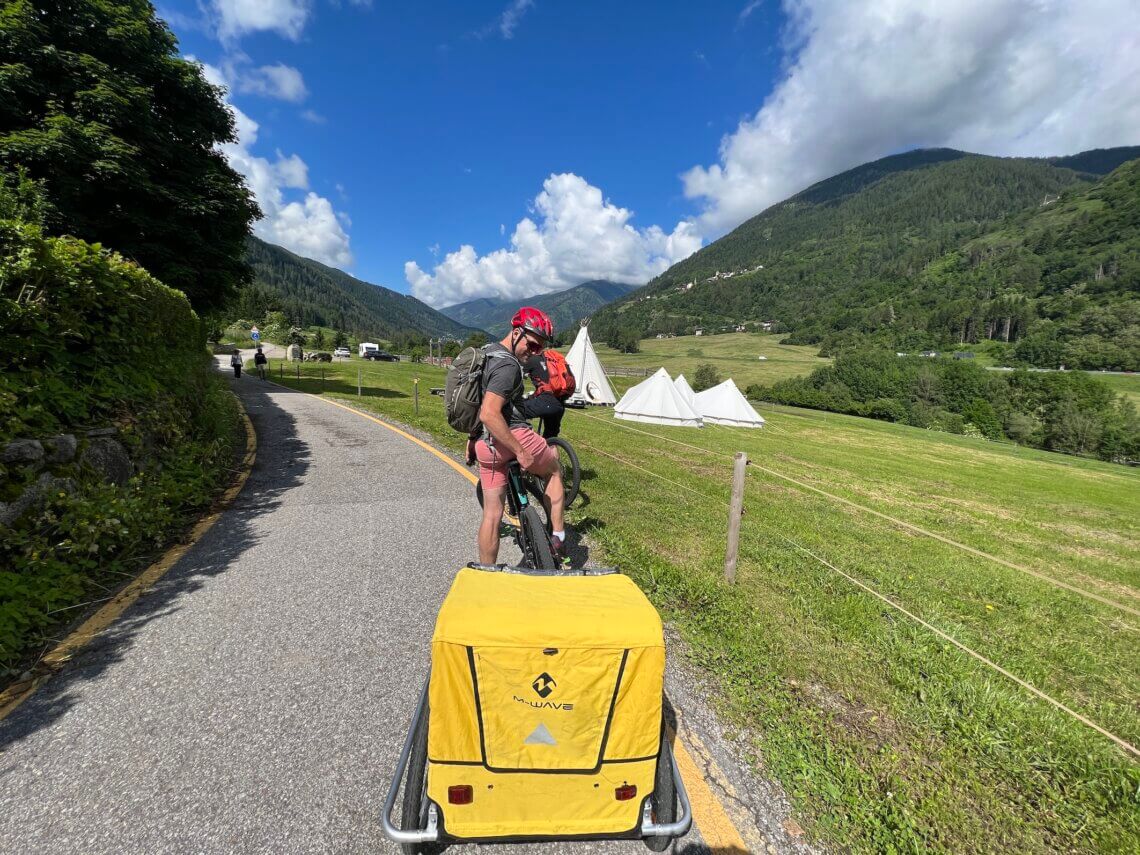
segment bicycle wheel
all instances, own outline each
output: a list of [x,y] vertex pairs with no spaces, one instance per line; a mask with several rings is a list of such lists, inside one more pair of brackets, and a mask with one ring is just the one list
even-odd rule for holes
[[557,569],[546,527],[536,507],[532,504],[528,504],[523,510],[519,528],[520,545],[526,559],[533,569]]
[[[400,825],[403,830],[417,830],[426,827],[429,802],[426,792],[427,741],[428,709],[426,703],[422,715],[417,722],[407,769],[402,804],[401,821]],[[404,843],[400,846],[404,855],[425,855],[431,851],[429,844],[421,843],[414,844]]]
[[548,444],[556,450],[558,454],[559,465],[562,473],[564,488],[564,507],[569,508],[577,496],[580,488],[581,472],[577,455],[571,444],[560,436],[548,440]]
[[[651,797],[651,808],[655,821],[660,824],[667,824],[675,821],[677,812],[677,798],[675,785],[672,777],[674,761],[666,730],[663,725],[655,779],[654,791]],[[672,838],[663,836],[650,836],[642,840],[650,850],[657,852],[663,851],[672,843]]]

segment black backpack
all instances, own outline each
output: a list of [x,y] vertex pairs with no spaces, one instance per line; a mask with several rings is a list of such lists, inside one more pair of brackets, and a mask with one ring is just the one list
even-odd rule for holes
[[444,395],[445,412],[449,425],[454,429],[470,436],[477,432],[481,424],[479,416],[483,397],[483,375],[487,360],[494,358],[515,358],[509,352],[498,350],[488,353],[489,344],[479,348],[467,347],[456,356],[447,373]]

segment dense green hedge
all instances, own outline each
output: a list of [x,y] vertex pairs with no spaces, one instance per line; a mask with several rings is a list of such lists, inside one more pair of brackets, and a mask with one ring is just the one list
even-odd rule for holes
[[72,426],[87,426],[130,404],[151,401],[160,390],[182,383],[202,359],[205,335],[184,294],[158,282],[141,268],[99,248],[72,238],[44,238],[36,226],[9,220],[0,222],[0,437],[0,441],[22,435],[36,435]]
[[1119,462],[1140,461],[1140,418],[1131,402],[1119,397],[1105,384],[1082,372],[992,372],[968,361],[943,358],[901,357],[886,351],[865,351],[840,354],[831,366],[819,368],[807,377],[797,377],[766,387],[754,385],[747,389],[748,398],[855,415],[961,434],[979,434],[995,440],[1008,438],[1025,445]]
[[[75,485],[73,491],[57,490],[45,503],[0,532],[0,679],[18,675],[87,602],[102,600],[146,564],[171,536],[210,503],[229,478],[239,426],[236,404],[205,351],[202,326],[182,293],[163,285],[138,266],[98,247],[70,238],[44,238],[37,227],[12,219],[0,220],[0,443],[15,437],[39,438],[72,430],[82,439],[82,428],[111,425],[141,470],[124,486],[111,485],[76,462],[50,467],[50,473]],[[0,501],[10,501],[40,474],[34,467],[0,466]]]

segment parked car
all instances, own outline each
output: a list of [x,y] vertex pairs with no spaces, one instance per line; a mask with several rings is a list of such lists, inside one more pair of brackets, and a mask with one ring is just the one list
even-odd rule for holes
[[349,348],[345,347],[339,347],[334,350],[333,356],[337,357],[350,358],[350,352]]
[[380,350],[373,351],[369,351],[364,354],[364,358],[368,360],[394,362],[399,361],[399,357],[386,351]]

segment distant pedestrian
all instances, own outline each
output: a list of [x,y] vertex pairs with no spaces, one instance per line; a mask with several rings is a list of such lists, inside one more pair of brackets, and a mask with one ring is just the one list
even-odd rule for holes
[[266,373],[267,359],[262,350],[261,346],[257,346],[256,353],[254,359],[255,365],[258,375],[261,380],[266,380]]
[[243,364],[240,352],[235,351],[231,356],[230,364],[233,369],[235,378],[240,378]]

